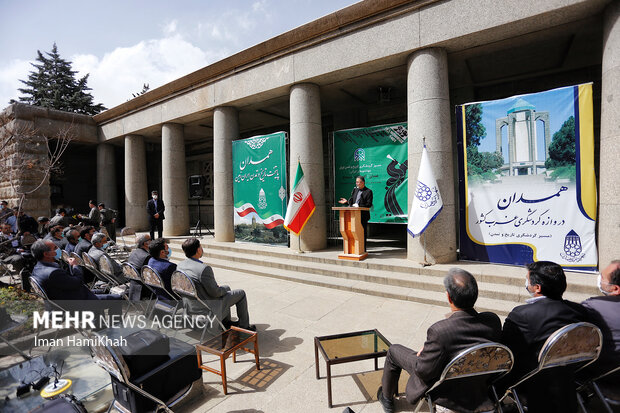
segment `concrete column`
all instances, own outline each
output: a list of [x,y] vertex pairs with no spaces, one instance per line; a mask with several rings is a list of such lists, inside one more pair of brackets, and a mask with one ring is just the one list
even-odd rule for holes
[[409,173],[408,188],[408,205],[410,206],[414,197],[423,144],[423,137],[425,137],[431,165],[443,200],[443,210],[427,229],[422,237],[413,238],[408,234],[407,258],[417,262],[422,261],[424,257],[424,246],[423,237],[426,236],[426,254],[428,262],[441,263],[456,261],[456,233],[455,182],[453,160],[454,152],[451,129],[447,55],[445,50],[438,48],[429,48],[412,53],[408,61],[407,99],[409,132],[408,145]]
[[239,136],[239,130],[238,111],[233,107],[219,107],[214,110],[214,140],[213,147],[214,197],[214,221],[215,237],[216,241],[225,242],[235,242],[234,227],[233,173],[232,160],[232,141]]
[[189,233],[189,227],[188,186],[186,168],[185,150],[183,130],[183,125],[169,123],[162,126],[162,192],[161,196],[166,206],[164,224],[164,236],[170,236],[185,235]]
[[607,7],[604,16],[601,93],[600,162],[600,195],[598,232],[599,266],[605,268],[613,259],[620,259],[618,244],[620,237],[620,175],[615,165],[620,157],[620,123],[617,118],[620,111],[620,3],[614,2]]
[[297,251],[299,247],[299,241],[301,237],[301,249],[305,251],[314,251],[326,248],[327,243],[326,214],[324,180],[323,152],[320,99],[320,93],[318,85],[306,83],[292,86],[290,90],[290,176],[289,193],[294,183],[298,158],[301,164],[316,206],[316,210],[298,237],[291,233],[290,249]]
[[97,147],[97,202],[104,202],[107,208],[118,209],[116,175],[116,167],[114,146],[109,144],[99,144]]
[[133,135],[125,136],[124,154],[125,158],[124,166],[125,172],[125,225],[136,230],[144,230],[148,229],[148,216],[146,210],[146,204],[148,200],[147,187],[146,154],[144,140],[143,136]]

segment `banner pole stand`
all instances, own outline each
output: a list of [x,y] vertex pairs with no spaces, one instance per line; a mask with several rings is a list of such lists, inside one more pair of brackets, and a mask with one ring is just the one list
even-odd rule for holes
[[297,253],[299,254],[303,254],[304,252],[301,248],[301,233],[300,231],[298,242],[298,249]]
[[424,257],[424,261],[420,263],[423,267],[430,266],[433,264],[427,261],[426,248],[426,234],[424,233],[422,234],[423,240]]

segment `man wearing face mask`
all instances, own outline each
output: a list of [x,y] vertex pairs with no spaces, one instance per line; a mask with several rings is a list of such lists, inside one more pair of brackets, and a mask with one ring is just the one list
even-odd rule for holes
[[75,229],[69,227],[64,230],[66,240],[67,238],[67,243],[64,249],[67,253],[69,253],[74,252],[77,245],[79,241],[79,232]]
[[112,266],[114,277],[119,284],[123,284],[127,281],[124,276],[121,267],[116,260],[112,259],[105,251],[108,245],[109,238],[104,234],[99,232],[94,234],[91,240],[92,246],[88,251],[88,255],[93,258],[99,268],[100,268],[101,258],[104,256],[108,258]]
[[150,232],[151,239],[155,239],[154,233],[157,228],[158,238],[162,238],[163,229],[163,225],[165,206],[163,200],[159,199],[157,191],[152,191],[152,199],[147,202],[147,211],[149,216]]
[[587,299],[582,304],[589,312],[594,323],[601,329],[603,336],[603,347],[598,359],[590,368],[591,370],[602,374],[609,370],[611,367],[620,365],[620,260],[613,260],[598,276],[598,288],[605,295]]
[[7,217],[8,218],[12,213],[11,211],[8,207],[8,202],[6,201],[0,201],[0,223],[4,223]]
[[[512,350],[515,361],[512,371],[505,380],[505,384],[511,384],[536,367],[538,363],[537,357],[543,345],[549,336],[558,329],[570,324],[582,321],[590,321],[585,308],[578,304],[561,299],[567,285],[565,275],[561,265],[548,261],[539,261],[526,265],[527,271],[525,279],[525,287],[531,297],[522,305],[515,307],[506,318],[503,328],[501,341]],[[573,373],[572,369],[560,367],[544,371],[517,389],[527,398],[528,413],[575,412],[577,407]]]
[[[338,202],[341,204],[346,204],[353,207],[363,207],[372,208],[373,204],[373,193],[371,189],[365,186],[365,178],[359,175],[356,179],[356,184],[349,199],[341,198]],[[364,241],[366,246],[368,223],[370,217],[370,211],[361,211],[361,217],[362,225],[364,229]]]
[[[171,255],[171,251],[165,238],[159,238],[150,242],[149,251],[151,257],[148,262],[148,266],[157,271],[161,277],[167,291],[171,291],[171,278],[173,273],[176,269],[177,265],[169,261]],[[160,299],[168,301],[173,299],[164,290],[156,290],[157,294]]]

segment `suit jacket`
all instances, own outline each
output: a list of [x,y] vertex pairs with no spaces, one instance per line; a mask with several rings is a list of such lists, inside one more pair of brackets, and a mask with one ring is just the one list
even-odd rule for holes
[[132,265],[140,271],[144,265],[146,265],[151,257],[148,252],[141,248],[137,248],[133,250],[128,258],[127,262]]
[[[581,305],[565,300],[542,297],[531,301],[527,304],[515,307],[506,318],[502,333],[502,342],[512,350],[515,361],[512,371],[501,381],[506,385],[512,385],[519,379],[538,365],[538,355],[546,339],[556,330],[572,323],[590,320],[586,311]],[[577,406],[573,372],[572,368],[559,367],[545,370],[524,384],[519,386],[522,394],[526,397],[529,413],[546,412],[575,412]]]
[[165,219],[164,210],[165,212],[165,207],[164,203],[162,199],[158,199],[157,202],[157,209],[155,206],[155,201],[151,198],[147,203],[147,211],[149,215],[149,220],[155,220],[157,219],[153,217],[157,213],[159,213],[159,217],[158,219],[163,220]]
[[[355,187],[352,192],[351,196],[348,200],[348,206],[353,206],[356,202],[358,192],[362,191],[361,192],[360,200],[359,201],[358,206],[361,207],[371,208],[373,205],[373,194],[372,190],[365,186],[363,190],[361,190]],[[370,211],[362,211],[361,215],[362,221],[367,222],[370,218]]]
[[63,249],[64,249],[68,242],[66,238],[56,239],[58,238],[53,237],[51,233],[49,233],[42,239],[52,241],[58,248]]
[[56,263],[48,263],[39,261],[35,266],[33,270],[32,277],[36,278],[44,289],[50,300],[95,300],[98,298],[85,286],[81,269],[76,266],[72,268],[72,273],[67,272]]
[[[167,291],[172,291],[171,286],[171,279],[172,273],[177,269],[177,265],[167,260],[158,259],[151,257],[148,262],[148,266],[156,270],[160,275]],[[158,297],[165,300],[169,300],[172,298],[164,291],[160,289],[156,290]]]
[[88,253],[88,252],[92,246],[91,242],[85,239],[81,239],[75,247],[74,251],[80,258],[82,257],[82,253]]
[[620,296],[599,296],[587,299],[582,304],[589,313],[592,322],[600,328],[603,336],[603,345],[601,353],[596,363],[603,370],[608,370],[612,366],[620,366]]
[[[501,334],[501,321],[496,314],[489,312],[479,313],[472,309],[452,313],[448,318],[441,320],[430,326],[427,332],[427,337],[420,355],[415,359],[414,372],[410,377],[407,387],[407,400],[418,400],[437,381],[446,365],[460,352],[477,344],[499,341]],[[437,403],[450,407],[450,402],[441,396]],[[452,393],[460,391],[457,386],[453,389],[449,389]]]
[[[215,279],[212,268],[200,261],[189,258],[179,263],[178,269],[184,272],[193,280],[196,287],[198,297],[206,303],[211,309],[221,320],[229,315],[229,305],[226,299],[229,290],[231,289],[227,286],[219,286]],[[183,300],[190,313],[203,313],[207,310],[198,302],[184,298]]]
[[50,227],[57,225],[61,225],[63,228],[69,226],[69,219],[67,216],[63,216],[59,214],[56,214],[55,216],[50,219]]

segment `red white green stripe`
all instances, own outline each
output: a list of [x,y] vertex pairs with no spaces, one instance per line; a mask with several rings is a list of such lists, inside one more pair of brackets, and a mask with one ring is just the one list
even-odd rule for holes
[[298,166],[292,192],[290,197],[284,222],[284,227],[297,235],[302,231],[305,225],[315,210],[315,204],[304,176],[300,162]]

